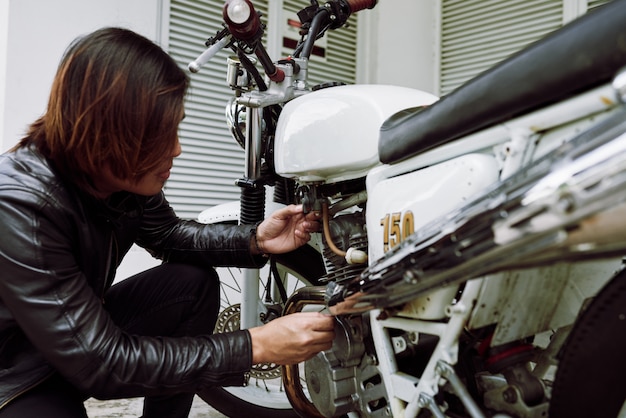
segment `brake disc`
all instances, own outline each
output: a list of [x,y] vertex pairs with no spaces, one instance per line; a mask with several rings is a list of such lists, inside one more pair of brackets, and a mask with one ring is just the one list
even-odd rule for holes
[[[234,304],[224,309],[218,316],[214,332],[217,333],[222,333],[235,331],[240,329],[240,319],[241,309],[240,304]],[[281,367],[274,363],[263,363],[253,365],[250,371],[250,377],[266,380],[280,378],[281,376]]]

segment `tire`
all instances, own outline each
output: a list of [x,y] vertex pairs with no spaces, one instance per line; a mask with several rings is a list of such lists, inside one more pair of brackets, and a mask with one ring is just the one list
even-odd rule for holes
[[[256,418],[298,418],[289,402],[282,386],[281,370],[279,366],[273,365],[264,365],[252,370],[248,386],[243,387],[211,388],[198,394],[201,398],[215,409],[227,416],[232,417],[252,416]],[[290,295],[299,287],[314,285],[318,285],[320,277],[326,272],[320,254],[311,247],[305,246],[295,251],[275,258],[276,267],[282,277],[287,274],[286,294]],[[239,316],[237,294],[240,290],[236,284],[237,273],[230,269],[218,268],[222,289],[221,311],[216,328],[216,332],[226,332],[232,330],[239,329]],[[262,281],[269,273],[270,269],[267,265],[261,272]],[[276,301],[282,305],[285,301]]]
[[625,405],[626,387],[624,380],[626,373],[626,269],[614,277],[598,294],[576,322],[560,355],[550,405],[550,418],[571,418],[582,417],[615,418]]

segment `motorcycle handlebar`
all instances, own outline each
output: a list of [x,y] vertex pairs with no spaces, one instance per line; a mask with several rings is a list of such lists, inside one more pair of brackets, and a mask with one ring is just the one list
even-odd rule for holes
[[[284,79],[284,73],[271,62],[262,44],[258,42],[261,38],[264,29],[259,16],[250,0],[226,0],[222,12],[223,18],[229,32],[233,38],[246,42],[252,46],[266,73],[272,80],[280,82]],[[311,35],[306,41],[302,49],[302,56],[308,58],[311,51],[319,30],[323,30],[323,20],[334,18],[334,24],[330,28],[336,28],[344,24],[348,17],[353,13],[369,8],[373,8],[378,0],[328,0],[322,14],[317,14],[311,25]],[[194,72],[195,65],[193,70],[190,63],[190,70]]]
[[[250,0],[227,0],[224,5],[223,10],[223,18],[231,34],[236,38],[246,41],[250,41],[261,36],[263,31],[259,16]],[[335,10],[349,8],[347,15],[366,9],[373,9],[377,3],[377,0],[335,0],[327,2],[329,7]]]
[[352,14],[365,9],[370,9],[374,8],[377,3],[377,0],[347,0],[347,2],[350,8]]
[[225,46],[230,42],[232,36],[226,36],[218,41],[214,44],[209,47],[200,55],[193,61],[188,64],[188,68],[191,72],[196,73],[200,70],[200,68],[210,60]]
[[318,9],[320,12],[315,14],[310,23],[309,35],[302,46],[300,56],[305,58],[309,57],[313,49],[314,43],[317,38],[319,31],[325,30],[323,26],[328,25],[332,29],[336,29],[342,26],[352,14],[367,8],[372,8],[377,4],[377,0],[331,0],[326,3],[325,6]]

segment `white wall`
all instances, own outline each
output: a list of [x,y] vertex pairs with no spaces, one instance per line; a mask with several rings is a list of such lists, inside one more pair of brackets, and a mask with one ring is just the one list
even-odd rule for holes
[[360,18],[366,29],[361,33],[359,48],[360,56],[363,62],[359,64],[360,70],[358,76],[359,82],[379,84],[389,84],[415,88],[436,94],[438,78],[436,74],[438,68],[436,67],[439,35],[438,26],[438,10],[439,0],[379,0],[375,8],[361,12]]
[[3,65],[0,69],[0,98],[0,118],[1,126],[0,151],[4,151],[19,141],[29,124],[44,112],[52,79],[59,61],[65,49],[74,38],[103,26],[122,26],[130,28],[154,40],[160,36],[161,19],[160,14],[161,1],[147,0],[56,0],[52,1],[38,0],[0,0],[0,61]]
[[2,145],[3,127],[5,126],[5,122],[4,118],[5,112],[6,82],[6,76],[7,66],[6,53],[8,49],[8,26],[9,4],[8,0],[0,0],[0,150],[3,149]]

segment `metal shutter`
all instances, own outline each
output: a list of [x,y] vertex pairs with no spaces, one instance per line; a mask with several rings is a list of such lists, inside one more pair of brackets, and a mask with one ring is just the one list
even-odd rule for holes
[[[191,86],[186,105],[186,116],[180,127],[179,134],[183,152],[175,161],[171,176],[164,190],[169,201],[181,218],[196,218],[202,210],[226,202],[239,199],[240,189],[233,182],[242,177],[244,170],[243,151],[230,136],[225,123],[224,109],[233,92],[225,84],[226,58],[233,51],[222,51],[198,73],[191,75]],[[169,52],[183,69],[204,50],[203,41],[222,27],[222,15],[223,0],[170,0]],[[309,79],[312,85],[328,81],[340,81],[354,84],[356,77],[356,18],[351,16],[348,27],[326,34],[326,53],[324,58],[313,57],[310,64]],[[262,14],[262,22],[268,23],[270,10],[282,11],[286,17],[310,3],[303,0],[298,1],[286,0],[283,5],[280,0],[254,0],[254,6]],[[273,43],[281,46],[285,30],[274,27],[275,36],[280,38]],[[280,53],[286,56],[292,51],[284,47]],[[270,52],[273,59],[281,58]],[[283,24],[282,19],[273,20]]]
[[441,23],[440,96],[448,93],[466,81],[482,72],[527,45],[561,26],[562,22],[562,1],[550,0],[513,0],[509,1],[493,0],[441,0]]
[[[225,70],[228,51],[223,50],[209,63],[205,65],[199,73],[191,75],[190,89],[185,108],[186,116],[180,126],[179,135],[183,152],[175,161],[171,176],[164,190],[169,201],[181,218],[196,218],[201,211],[211,206],[227,201],[238,199],[239,191],[233,182],[243,174],[243,152],[229,134],[224,120],[224,108],[232,93],[225,82]],[[221,13],[223,0],[170,0],[169,52],[185,71],[188,63],[195,59],[204,49],[203,41],[221,29]]]

